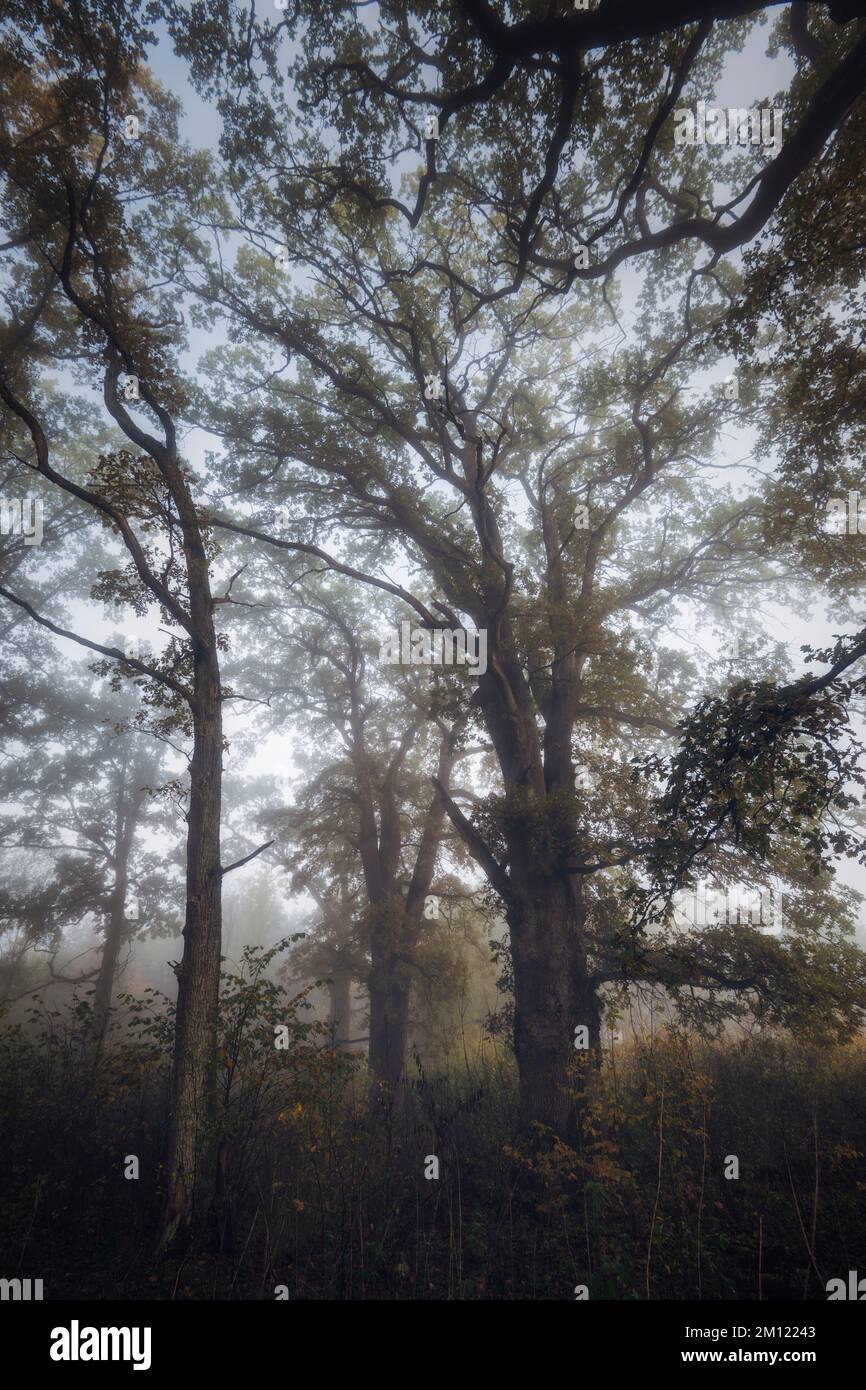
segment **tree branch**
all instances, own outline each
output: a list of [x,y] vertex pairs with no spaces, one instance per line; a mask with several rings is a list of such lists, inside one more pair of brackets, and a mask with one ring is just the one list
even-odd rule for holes
[[220,870],[222,876],[239,868],[248,863],[276,842],[273,838],[245,856]]

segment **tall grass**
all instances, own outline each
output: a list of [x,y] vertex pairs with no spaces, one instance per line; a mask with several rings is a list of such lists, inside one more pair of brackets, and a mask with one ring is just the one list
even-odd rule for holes
[[[517,1135],[513,1062],[503,1043],[459,1040],[448,1064],[430,1075],[418,1055],[398,1095],[369,1080],[363,1061],[330,1051],[325,1028],[306,1019],[307,992],[291,997],[268,977],[271,953],[251,951],[223,984],[220,1149],[226,1199],[221,1251],[171,1266],[153,1264],[151,1242],[160,1200],[162,1131],[170,1054],[171,1005],[154,992],[126,1001],[105,1045],[96,1045],[87,1002],[64,1014],[34,1007],[27,1022],[0,1029],[0,1155],[5,1199],[0,1217],[0,1275],[44,1278],[46,1298],[272,1298],[281,1284],[293,1299],[572,1299],[583,1284],[592,1299],[824,1299],[826,1280],[866,1266],[866,1045],[819,1048],[776,1035],[708,1045],[673,1027],[620,1047],[580,1092],[580,1138],[572,1148],[543,1130]],[[139,1180],[123,1177],[128,1155],[139,1158]],[[289,1048],[274,1047],[276,1026],[289,1027]],[[429,1155],[439,1159],[439,1179],[424,1177]]]

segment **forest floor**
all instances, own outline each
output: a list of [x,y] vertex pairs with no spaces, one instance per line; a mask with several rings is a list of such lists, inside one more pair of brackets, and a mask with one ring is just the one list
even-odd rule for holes
[[268,1018],[234,1031],[229,1008],[222,1051],[221,1118],[228,1204],[221,1253],[154,1265],[153,1236],[158,1220],[171,1019],[156,995],[128,1003],[126,1019],[98,1051],[88,1035],[86,1005],[65,1016],[34,1008],[29,1022],[0,1029],[0,1160],[5,1198],[0,1219],[0,1277],[43,1278],[46,1299],[77,1299],[572,1300],[585,1294],[592,1299],[826,1299],[825,1282],[866,1266],[866,1043],[818,1046],[775,1035],[709,1044],[677,1030],[625,1044],[582,1092],[580,1140],[571,1148],[541,1129],[517,1139],[514,1067],[504,1047],[483,1042],[431,1076],[417,1058],[399,1097],[389,1096],[367,1076],[365,1063],[323,1047],[320,1026],[294,1019],[292,1048],[275,1052]]

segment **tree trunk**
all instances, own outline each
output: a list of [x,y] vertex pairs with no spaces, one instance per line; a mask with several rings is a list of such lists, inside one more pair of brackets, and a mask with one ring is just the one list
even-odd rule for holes
[[124,759],[120,772],[113,848],[114,880],[102,954],[93,1000],[96,1043],[101,1046],[109,1024],[112,998],[126,922],[126,904],[129,859],[138,816],[145,793],[137,787],[127,802],[127,763]]
[[113,991],[125,924],[125,873],[123,883],[116,879],[113,892],[93,1001],[95,1036],[98,1044],[103,1042],[109,1023]]
[[[524,891],[518,892],[509,913],[515,988],[515,1051],[519,1072],[519,1115],[523,1129],[539,1122],[567,1140],[575,1137],[575,1102],[589,1070],[600,1057],[600,1005],[595,984],[588,975],[582,940],[582,910],[574,892],[560,881],[527,878]],[[576,1050],[575,1030],[582,1025],[588,1029],[588,1050]]]
[[371,910],[371,967],[368,978],[370,1017],[369,1065],[376,1077],[393,1087],[403,1078],[406,1056],[411,977],[407,961],[401,960],[399,947],[403,934],[400,929],[403,917],[402,902],[393,898]]
[[216,1065],[221,941],[221,888],[220,835],[222,738],[219,669],[212,631],[209,646],[196,648],[193,709],[194,736],[187,837],[187,892],[182,959],[176,970],[178,989],[166,1164],[167,1188],[159,1242],[161,1250],[177,1252],[203,1236],[206,1219],[212,1216],[216,1171]]
[[[370,1041],[369,1062],[376,1076],[393,1086],[403,1078],[406,1062],[412,970],[423,925],[423,910],[431,885],[442,835],[445,812],[440,796],[434,795],[428,808],[410,883],[404,899],[393,892],[371,914],[371,969],[368,981],[370,1001]],[[402,828],[390,785],[381,803],[382,842],[391,846],[390,866],[393,874],[398,862]],[[444,790],[449,786],[457,743],[467,721],[465,715],[444,732],[440,746],[436,783]]]
[[335,1050],[350,1051],[349,1042],[351,1035],[351,996],[352,978],[349,972],[337,969],[333,972],[331,986],[331,1009],[330,1022],[332,1034],[332,1046]]

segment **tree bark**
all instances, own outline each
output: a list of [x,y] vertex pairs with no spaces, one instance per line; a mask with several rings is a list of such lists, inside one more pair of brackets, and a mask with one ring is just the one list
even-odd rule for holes
[[331,1012],[330,1021],[332,1033],[332,1046],[339,1051],[350,1051],[349,1041],[351,1037],[351,998],[352,978],[349,972],[337,969],[333,972],[331,986]]
[[109,1024],[112,1000],[118,965],[126,924],[126,905],[129,861],[139,812],[144,800],[144,792],[136,787],[130,798],[127,786],[127,764],[125,760],[120,770],[120,784],[118,790],[113,851],[114,880],[105,932],[105,938],[93,1000],[96,1043],[102,1044]]
[[[431,887],[442,835],[445,812],[439,795],[434,796],[428,808],[406,897],[394,892],[384,913],[381,909],[372,913],[371,948],[371,970],[368,979],[370,1002],[370,1039],[369,1064],[378,1078],[393,1085],[403,1078],[407,1053],[412,967],[422,930],[424,905]],[[393,881],[402,836],[398,811],[391,781],[387,778],[381,800],[382,844],[393,846],[388,868]],[[437,774],[437,783],[445,789],[450,783],[459,738],[468,720],[465,715],[448,728],[442,725]],[[399,755],[392,765],[395,774],[403,760]],[[401,745],[408,747],[412,731],[408,731]]]
[[207,644],[196,643],[194,677],[194,735],[187,837],[187,893],[182,958],[176,970],[178,988],[166,1163],[167,1187],[159,1240],[161,1250],[174,1253],[201,1239],[213,1207],[216,1173],[216,1073],[221,937],[220,813],[221,809],[222,740],[220,681],[216,648],[211,625]]
[[[576,1102],[590,1068],[599,1061],[601,1011],[596,986],[588,972],[582,940],[582,907],[567,882],[527,879],[522,890],[517,876],[515,902],[507,915],[511,936],[515,989],[515,1021],[514,1044],[519,1074],[519,1117],[523,1129],[540,1123],[568,1140],[576,1134]],[[588,1050],[575,1049],[575,1028],[587,1027]]]
[[123,880],[116,876],[105,932],[105,936],[95,988],[93,1002],[95,1038],[100,1045],[103,1041],[109,1024],[114,985],[125,924],[125,908],[126,882],[124,873]]
[[411,980],[410,968],[403,949],[405,932],[403,902],[396,895],[371,909],[371,966],[368,978],[370,1017],[369,1066],[377,1078],[394,1088],[403,1077],[406,1056]]

